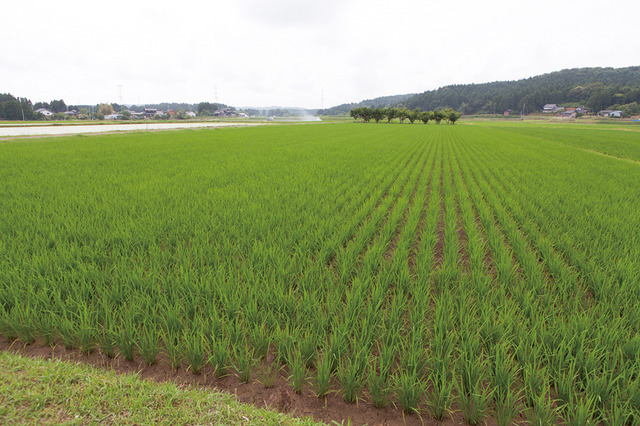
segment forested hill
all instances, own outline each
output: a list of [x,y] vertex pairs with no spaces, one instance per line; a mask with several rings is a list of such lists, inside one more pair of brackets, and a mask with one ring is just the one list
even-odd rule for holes
[[634,109],[640,101],[640,66],[622,68],[587,68],[567,69],[521,80],[480,84],[452,85],[419,94],[405,101],[404,105],[410,109],[418,107],[423,110],[432,110],[451,107],[465,114],[486,113],[502,113],[507,109],[527,113],[540,111],[545,104],[552,103],[568,106],[586,106],[592,112],[610,108],[623,109],[629,106]]
[[317,111],[317,115],[349,115],[349,113],[352,109],[360,107],[381,107],[396,106],[404,102],[408,99],[417,95],[413,94],[405,94],[403,95],[397,95],[380,97],[363,101],[358,103],[352,103],[344,104],[325,109],[321,109]]
[[411,95],[390,96],[356,103],[342,105],[319,111],[320,114],[333,115],[346,114],[353,108],[367,106],[403,106],[409,109],[419,108],[424,111],[452,108],[466,115],[482,113],[502,113],[509,108],[518,114],[522,111],[528,113],[540,111],[545,104],[554,103],[565,107],[576,106],[586,106],[592,113],[604,109],[619,109],[631,114],[638,114],[640,101],[640,66],[624,68],[584,68],[568,69],[516,81],[507,81],[478,84],[451,85],[419,94]]

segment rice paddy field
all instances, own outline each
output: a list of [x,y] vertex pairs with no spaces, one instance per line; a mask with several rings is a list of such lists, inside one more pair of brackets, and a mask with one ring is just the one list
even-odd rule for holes
[[485,423],[640,424],[640,129],[491,122],[456,126],[342,123],[49,138],[0,144],[0,333],[6,341],[61,346],[84,353],[99,352],[106,356],[213,376],[215,381],[230,375],[268,388],[283,377],[291,391],[312,399],[336,396],[352,406],[344,419],[367,407],[394,412],[396,421]]

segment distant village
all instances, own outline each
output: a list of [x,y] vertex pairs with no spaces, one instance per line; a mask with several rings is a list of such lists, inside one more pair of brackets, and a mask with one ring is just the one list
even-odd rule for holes
[[[184,111],[180,110],[177,112],[172,109],[165,111],[155,108],[145,108],[142,112],[128,110],[124,110],[104,115],[104,120],[119,120],[124,119],[128,120],[159,119],[183,119],[194,118],[199,115],[192,111]],[[233,117],[244,118],[248,118],[248,115],[242,112],[237,112],[233,107],[226,107],[211,112],[207,111],[207,116],[223,118]],[[72,109],[61,113],[69,118],[89,118],[91,114],[81,110]],[[46,118],[53,118],[55,113],[46,108],[38,108],[33,112],[39,113]]]
[[[589,109],[585,107],[562,107],[556,104],[545,104],[541,112],[546,115],[553,115],[568,119],[573,119],[590,114],[589,113]],[[624,111],[618,110],[601,110],[596,114],[601,117],[622,118],[624,114]],[[517,115],[517,113],[510,109],[506,109],[503,113],[504,116]]]

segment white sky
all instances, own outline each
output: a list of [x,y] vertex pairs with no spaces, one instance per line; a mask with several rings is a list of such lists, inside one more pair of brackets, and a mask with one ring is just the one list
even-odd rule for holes
[[515,80],[567,68],[596,66],[613,67],[640,65],[640,0],[594,1],[539,0],[529,2],[489,0],[484,1],[378,0],[274,0],[150,1],[32,0],[4,2],[0,9],[0,92],[29,98],[34,102],[63,98],[67,104],[90,104],[121,101],[118,85],[122,85],[122,103],[140,103],[216,101],[235,106],[297,106],[311,108],[326,107],[388,95],[417,93],[451,84]]

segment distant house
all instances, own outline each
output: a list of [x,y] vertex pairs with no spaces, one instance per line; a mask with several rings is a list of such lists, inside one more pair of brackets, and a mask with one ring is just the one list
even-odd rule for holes
[[54,113],[47,109],[43,108],[40,108],[35,111],[36,113],[40,113],[44,115],[46,118],[50,117],[55,114]]
[[615,110],[602,110],[597,114],[603,117],[622,118],[622,117],[624,113],[623,111]]
[[64,114],[68,116],[76,117],[78,115],[78,111],[74,109],[70,111],[65,111]]
[[185,114],[189,117],[194,118],[196,117],[196,113],[192,111],[187,111]]
[[567,119],[575,119],[577,116],[575,109],[571,110],[567,109],[567,110],[562,112],[561,117]]
[[503,113],[504,116],[509,116],[513,114],[513,110],[509,109],[506,109]]
[[144,113],[142,112],[138,112],[130,111],[131,117],[131,119],[140,119],[144,117]]
[[116,113],[112,114],[109,114],[104,116],[104,119],[107,120],[116,120],[120,118],[120,114]]
[[173,118],[176,113],[175,111],[171,109],[172,110],[168,110],[167,113],[168,114]]
[[150,118],[154,117],[157,113],[158,110],[154,108],[145,108],[143,114],[144,117],[146,118]]
[[225,108],[220,110],[216,110],[213,114],[214,116],[219,117],[234,117],[238,116],[238,114],[233,108],[227,107]]
[[587,114],[589,110],[587,108],[583,107],[578,107],[575,109],[576,113]]
[[549,114],[552,113],[557,113],[562,109],[556,104],[546,104],[545,106],[544,104],[543,111],[541,112]]

